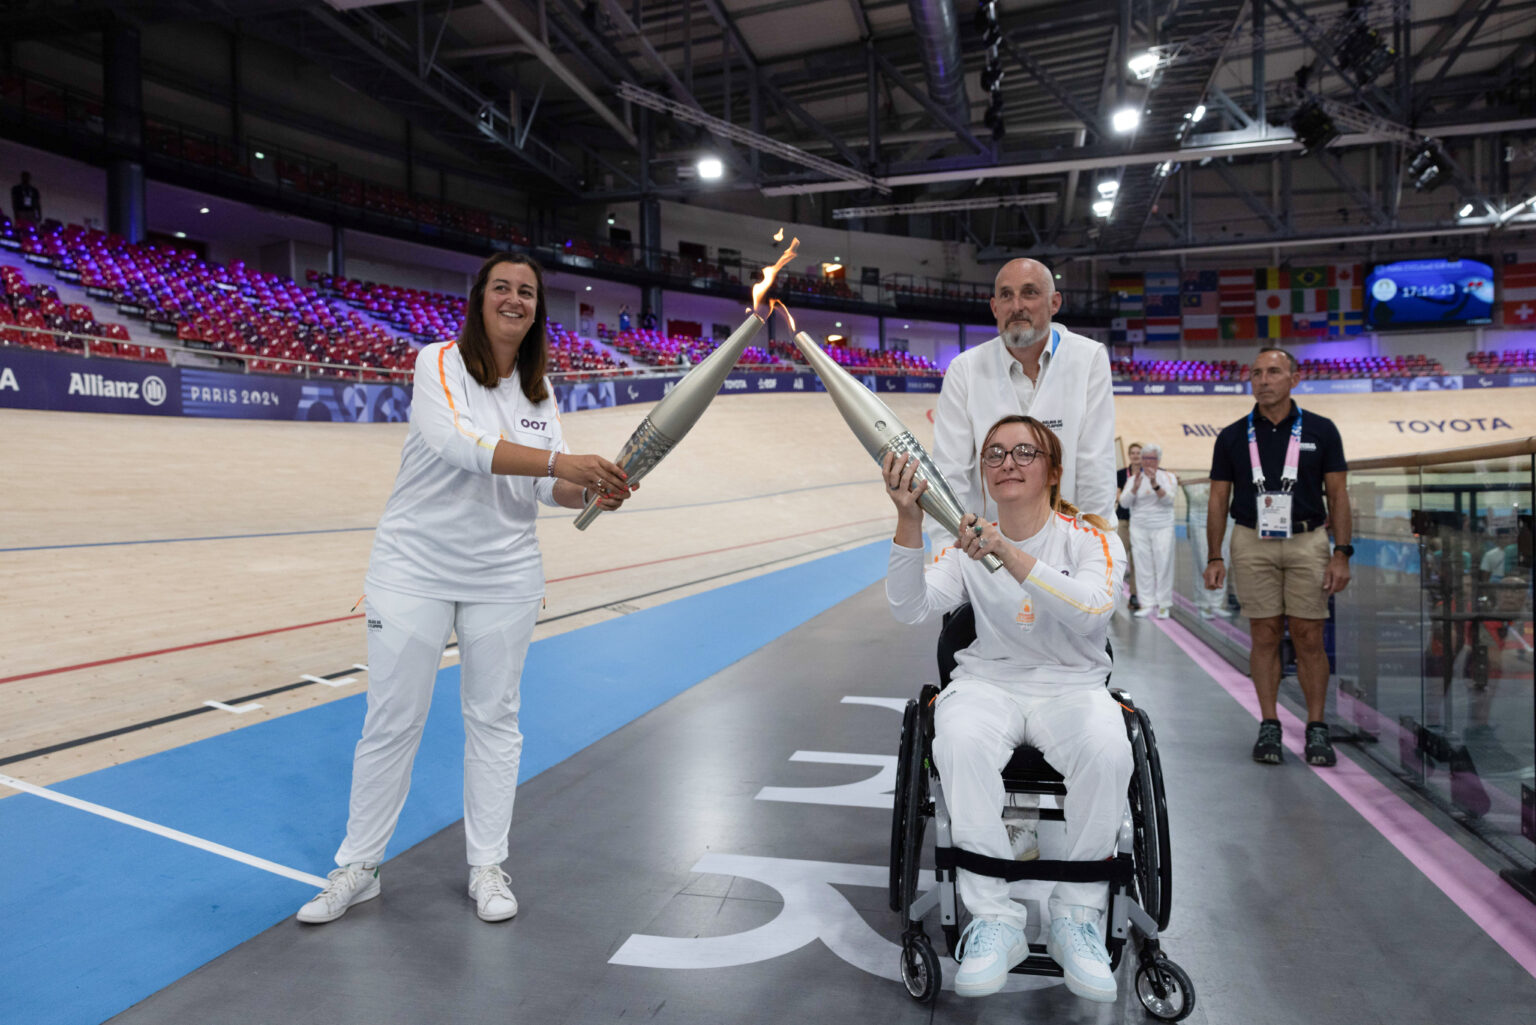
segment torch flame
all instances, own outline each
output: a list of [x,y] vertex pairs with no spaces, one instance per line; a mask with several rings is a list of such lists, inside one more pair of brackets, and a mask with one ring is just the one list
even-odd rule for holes
[[[789,245],[772,267],[765,267],[763,271],[762,280],[752,288],[753,308],[754,312],[762,302],[764,297],[771,286],[779,270],[797,256],[798,238],[793,238]],[[779,237],[782,238],[783,229],[781,227]]]
[[789,325],[792,332],[797,330],[795,322],[792,315],[785,304],[775,298],[770,300],[769,309],[770,318],[775,306],[782,311]]
[[774,242],[782,242],[784,235],[784,229],[781,227],[778,231],[773,237]]

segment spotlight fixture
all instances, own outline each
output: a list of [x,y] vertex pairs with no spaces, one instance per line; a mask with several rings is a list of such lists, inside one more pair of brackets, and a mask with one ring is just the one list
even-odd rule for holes
[[1451,178],[1454,166],[1442,150],[1438,141],[1433,139],[1428,139],[1412,153],[1407,166],[1407,176],[1416,192],[1432,191]]
[[1458,217],[1464,219],[1471,216],[1475,208],[1474,204],[1469,201],[1462,206],[1458,212]]
[[205,206],[200,208],[199,213],[205,215],[210,213],[210,208]]
[[179,239],[184,239],[187,237],[187,233],[184,231],[176,231],[173,236]]
[[616,217],[610,214],[606,219],[609,226],[612,226],[616,224]]
[[1005,75],[1001,55],[1002,31],[998,22],[995,0],[979,0],[976,15],[976,26],[981,33],[986,51],[986,60],[980,76],[980,83],[989,95],[988,104],[982,121],[991,132],[994,142],[1001,142],[1006,132],[1002,114],[1003,107],[1002,84]]
[[1149,51],[1130,58],[1128,62],[1128,70],[1138,79],[1146,79],[1151,77],[1160,63],[1158,55]]
[[254,158],[258,160],[264,160],[265,156],[264,152],[258,150],[253,153]]
[[1207,112],[1206,104],[1200,103],[1194,109],[1189,116],[1191,123],[1198,123],[1202,121]]
[[1092,206],[1092,210],[1095,215],[1102,218],[1108,218],[1112,213],[1114,206],[1114,200],[1110,198],[1104,198],[1094,202]]
[[1112,198],[1118,193],[1119,183],[1116,179],[1109,179],[1097,183],[1097,190],[1100,196],[1106,198]]
[[1290,125],[1299,141],[1306,150],[1322,148],[1341,135],[1341,131],[1331,116],[1314,101],[1308,100],[1293,113],[1290,119]]
[[1341,71],[1347,73],[1361,86],[1369,84],[1391,65],[1396,56],[1396,51],[1382,40],[1376,30],[1365,24],[1356,24],[1345,36],[1335,49],[1335,59]]
[[720,179],[723,175],[723,163],[718,157],[704,157],[697,162],[697,172],[700,179],[713,180]]
[[1125,134],[1132,132],[1140,125],[1141,113],[1137,108],[1127,107],[1116,111],[1112,116],[1112,127],[1115,132]]

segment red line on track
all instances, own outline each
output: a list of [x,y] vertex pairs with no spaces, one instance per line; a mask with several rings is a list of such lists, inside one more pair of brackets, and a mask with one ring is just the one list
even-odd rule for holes
[[[0,677],[1,684],[173,653],[280,633],[363,618],[362,614],[356,614],[161,649],[5,677]],[[793,534],[709,550],[546,580],[546,583],[562,582],[581,578],[726,552],[852,526],[865,524],[888,518],[878,517],[809,530]]]

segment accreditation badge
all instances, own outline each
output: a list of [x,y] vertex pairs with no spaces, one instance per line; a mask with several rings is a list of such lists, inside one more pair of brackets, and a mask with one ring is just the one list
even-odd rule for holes
[[1292,494],[1284,492],[1260,492],[1257,497],[1257,532],[1260,539],[1285,539],[1292,536]]

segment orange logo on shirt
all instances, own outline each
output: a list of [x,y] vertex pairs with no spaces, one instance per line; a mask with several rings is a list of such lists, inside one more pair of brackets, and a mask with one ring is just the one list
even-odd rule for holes
[[1021,604],[1018,612],[1016,616],[1016,621],[1026,627],[1032,626],[1035,620],[1031,597],[1026,595]]

